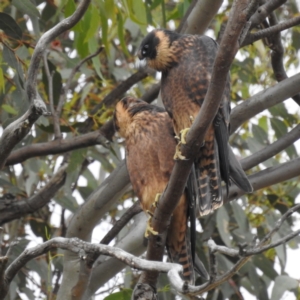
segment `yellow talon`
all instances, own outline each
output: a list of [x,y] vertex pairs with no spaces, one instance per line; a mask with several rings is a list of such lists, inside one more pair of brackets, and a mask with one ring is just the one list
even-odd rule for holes
[[186,144],[186,136],[188,132],[190,129],[191,128],[186,128],[180,131],[180,140],[182,144]]
[[182,160],[186,160],[186,157],[182,155],[180,148],[180,146],[182,143],[183,142],[179,142],[176,147],[176,149],[173,159],[175,160],[179,160],[177,159]]
[[152,202],[152,206],[156,208],[159,200],[162,194],[163,193],[157,193],[155,197],[155,199],[153,203]]
[[147,212],[149,216],[147,223],[146,229],[145,232],[145,237],[148,238],[150,234],[150,233],[154,235],[156,235],[159,233],[153,229],[151,225],[152,217],[153,217],[153,213],[148,210],[147,211]]

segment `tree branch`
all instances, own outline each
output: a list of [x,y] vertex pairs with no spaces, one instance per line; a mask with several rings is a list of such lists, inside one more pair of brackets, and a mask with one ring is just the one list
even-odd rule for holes
[[53,73],[51,74],[50,72],[48,63],[47,58],[47,52],[45,51],[43,56],[44,66],[45,71],[48,82],[48,93],[49,97],[50,109],[52,115],[53,121],[54,133],[55,139],[57,139],[61,138],[61,133],[59,123],[59,116],[55,110],[54,108],[53,91]]
[[[134,216],[142,211],[141,205],[140,205],[139,201],[137,201],[128,209],[114,225],[110,231],[106,234],[100,242],[102,244],[108,245],[118,234],[124,227]],[[93,255],[92,257],[88,257],[87,260],[87,267],[91,269],[94,263],[97,259],[99,255]]]
[[33,54],[31,60],[28,73],[28,79],[26,85],[26,93],[31,106],[24,115],[6,127],[0,140],[0,169],[2,169],[9,154],[12,150],[14,146],[26,136],[37,119],[42,115],[49,115],[45,104],[36,93],[36,82],[40,61],[44,53],[48,43],[60,34],[74,26],[81,18],[86,10],[91,0],[83,0],[79,5],[73,15],[65,19],[42,35],[36,46]]
[[259,113],[295,95],[300,92],[300,87],[299,83],[300,79],[300,73],[297,74],[286,79],[271,87],[260,92],[255,95],[244,101],[239,105],[234,108],[231,113],[231,120],[230,125],[231,133],[235,132],[239,126],[245,122]]
[[268,37],[269,37],[275,33],[278,33],[294,26],[300,24],[300,16],[299,16],[278,24],[274,26],[264,29],[252,34],[248,34],[242,44],[241,47],[251,44],[263,38]]
[[86,11],[90,3],[90,0],[82,0],[73,14],[69,18],[64,19],[55,26],[43,34],[35,47],[35,50],[32,56],[30,66],[29,65],[28,78],[26,87],[26,91],[29,101],[32,102],[36,97],[36,81],[39,68],[40,61],[42,57],[47,45],[59,35],[73,27],[82,17]]
[[300,124],[299,124],[289,132],[273,143],[258,151],[250,156],[249,156],[245,158],[241,161],[241,164],[244,170],[248,170],[274,156],[288,147],[298,140],[300,137]]
[[[285,181],[293,178],[300,175],[300,157],[295,159],[288,162],[271,167],[264,170],[248,176],[250,182],[253,187],[254,191]],[[234,199],[237,199],[245,194],[245,192],[241,190],[234,185],[230,188],[229,193],[227,198],[225,194],[224,204]]]
[[82,60],[73,68],[69,77],[64,88],[64,92],[60,97],[56,110],[57,115],[60,116],[61,114],[62,108],[64,104],[65,100],[67,96],[68,91],[70,88],[71,83],[75,75],[79,70],[82,65],[90,59],[100,54],[104,48],[103,46],[100,46],[98,50],[96,52],[89,55]]
[[[88,255],[101,254],[114,257],[132,267],[140,270],[162,272],[168,272],[168,276],[171,283],[177,292],[185,294],[199,295],[213,288],[228,279],[240,269],[240,268],[250,257],[240,259],[235,266],[224,275],[219,277],[213,282],[208,282],[200,286],[192,286],[187,284],[181,279],[179,274],[183,271],[182,266],[174,263],[163,263],[159,261],[150,261],[138,258],[119,248],[109,246],[101,244],[93,244],[74,238],[68,238],[56,237],[39,245],[23,251],[8,267],[4,273],[0,293],[0,299],[4,299],[8,290],[10,284],[17,273],[24,266],[31,260],[53,249],[59,248],[73,252],[82,261],[86,260]],[[286,242],[300,233],[300,230],[298,230],[264,248],[261,243],[252,249],[243,251],[242,256],[252,256],[273,247],[277,246]],[[221,246],[217,246],[212,240],[209,240],[208,245],[212,253],[219,251],[224,254],[234,256],[241,256],[240,251]],[[276,226],[277,231],[288,216],[289,216],[300,208],[300,203],[286,212]],[[1,261],[8,260],[5,256]]]
[[251,16],[250,20],[251,24],[251,28],[253,28],[257,26],[263,22],[271,12],[278,8],[286,2],[288,0],[271,0],[273,1],[268,1],[264,4],[262,6],[258,7],[257,11]]
[[102,136],[101,130],[96,131],[79,136],[77,136],[67,139],[61,139],[53,140],[49,142],[29,145],[17,150],[13,151],[6,161],[6,166],[15,164],[20,163],[28,159],[33,157],[50,155],[57,154],[61,154],[70,151],[99,144],[107,146],[107,141],[103,134]]
[[7,198],[0,199],[0,226],[10,221],[20,218],[29,213],[35,212],[37,210],[41,208],[48,203],[65,182],[66,172],[67,165],[65,164],[55,174],[44,187],[31,197],[29,199],[19,200],[15,199]]
[[8,125],[4,130],[2,135],[0,139],[0,171],[4,166],[7,158],[14,147],[14,146],[26,136],[35,122],[40,116],[40,115],[45,114],[46,107],[43,101],[38,100],[34,100],[32,105],[30,107],[25,113],[25,114],[13,122]]

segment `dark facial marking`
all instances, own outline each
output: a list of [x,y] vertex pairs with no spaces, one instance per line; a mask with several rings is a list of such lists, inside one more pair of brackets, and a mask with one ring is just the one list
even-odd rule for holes
[[155,58],[157,54],[156,48],[160,41],[158,37],[156,36],[154,31],[153,31],[147,35],[142,42],[139,49],[139,58],[142,59],[146,58],[155,59]]

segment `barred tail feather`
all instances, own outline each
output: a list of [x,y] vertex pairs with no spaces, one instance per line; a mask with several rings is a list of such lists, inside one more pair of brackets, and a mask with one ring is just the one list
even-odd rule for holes
[[168,240],[167,243],[167,248],[168,256],[171,262],[178,263],[183,266],[183,273],[182,275],[183,279],[193,285],[195,281],[195,277],[193,268],[193,264],[190,245],[188,234],[187,235],[186,233],[184,242],[181,247],[180,252],[175,251],[175,249],[170,245],[168,245]]
[[200,215],[205,215],[210,213],[214,210],[221,206],[222,206],[223,202],[221,180],[220,167],[219,157],[218,150],[218,146],[216,141],[213,136],[211,141],[205,141],[205,145],[201,149],[200,156],[196,172],[198,180],[199,198],[199,205]]

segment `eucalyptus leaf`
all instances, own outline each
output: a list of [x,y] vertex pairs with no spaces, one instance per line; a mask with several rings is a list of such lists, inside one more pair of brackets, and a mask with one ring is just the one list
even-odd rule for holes
[[0,13],[0,29],[4,31],[6,35],[12,38],[17,40],[22,38],[22,31],[21,29],[14,19],[9,15],[5,13],[1,12]]
[[296,289],[299,285],[299,281],[286,275],[278,275],[280,276],[276,277],[274,285],[271,296],[271,300],[278,300],[282,299],[283,294],[287,291],[291,290],[292,289]]

